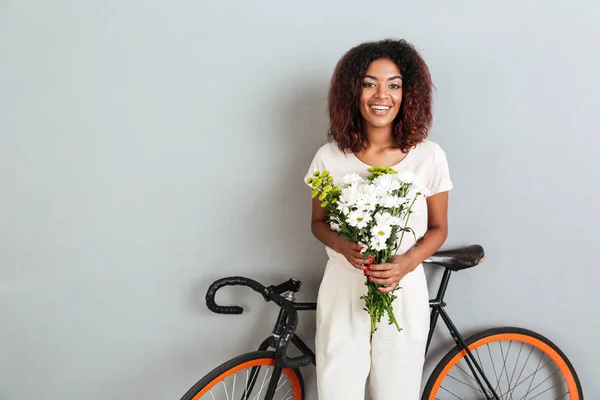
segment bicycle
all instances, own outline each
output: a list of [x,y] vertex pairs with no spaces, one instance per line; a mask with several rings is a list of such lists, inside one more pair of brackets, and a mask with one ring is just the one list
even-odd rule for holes
[[[425,385],[421,400],[469,399],[501,400],[508,399],[531,400],[560,399],[583,400],[582,388],[574,368],[564,353],[549,339],[533,331],[516,327],[499,327],[483,330],[464,339],[446,312],[444,299],[451,273],[480,265],[484,258],[484,250],[479,244],[451,250],[439,251],[427,259],[424,263],[445,267],[436,297],[430,300],[430,327],[426,347],[426,354],[440,315],[456,344],[438,363]],[[278,285],[266,287],[254,280],[242,277],[231,277],[217,280],[209,288],[206,295],[206,304],[211,311],[222,314],[241,314],[243,310],[237,306],[221,306],[216,304],[214,298],[217,291],[224,286],[238,285],[247,286],[262,294],[265,300],[275,302],[280,309],[271,335],[262,342],[258,350],[235,357],[216,368],[200,380],[183,396],[181,400],[192,400],[224,398],[228,400],[235,398],[236,388],[241,400],[257,400],[264,393],[264,399],[304,400],[304,384],[299,368],[315,362],[314,352],[295,333],[298,311],[316,310],[316,303],[300,303],[295,301],[295,294],[300,290],[301,282],[292,278]],[[300,350],[302,356],[291,358],[286,355],[290,341]]]

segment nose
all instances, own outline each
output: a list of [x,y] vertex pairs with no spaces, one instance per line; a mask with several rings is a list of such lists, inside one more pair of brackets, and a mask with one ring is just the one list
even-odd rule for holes
[[386,85],[378,85],[376,94],[378,98],[386,98],[388,93]]

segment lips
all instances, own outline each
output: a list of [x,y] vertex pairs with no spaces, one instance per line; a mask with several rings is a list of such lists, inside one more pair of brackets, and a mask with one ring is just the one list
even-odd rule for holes
[[392,107],[388,105],[369,105],[370,109],[372,110],[375,115],[380,116],[386,115]]

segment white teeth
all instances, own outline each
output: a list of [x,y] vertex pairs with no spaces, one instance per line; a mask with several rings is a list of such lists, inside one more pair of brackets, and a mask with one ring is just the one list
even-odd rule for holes
[[372,109],[381,110],[388,110],[392,107],[386,106],[381,106],[374,105],[370,106]]

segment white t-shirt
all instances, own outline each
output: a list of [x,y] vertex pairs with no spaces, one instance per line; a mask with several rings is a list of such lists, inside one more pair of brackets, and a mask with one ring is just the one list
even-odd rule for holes
[[[398,171],[406,171],[414,173],[420,183],[428,188],[431,196],[442,192],[451,190],[453,186],[449,174],[449,168],[445,153],[438,144],[429,140],[425,140],[413,148],[412,148],[402,161],[391,167]],[[317,170],[321,171],[328,170],[334,179],[334,185],[342,176],[352,173],[356,173],[363,177],[370,175],[367,169],[371,167],[363,162],[351,152],[342,152],[334,141],[324,145],[319,149],[314,157],[306,175],[304,181]],[[427,232],[427,208],[425,198],[421,195],[415,204],[408,225],[414,230],[417,241]],[[402,254],[410,249],[416,243],[415,238],[412,234],[407,232],[397,253]],[[345,257],[326,246],[327,253],[330,259],[338,262],[347,263]]]

